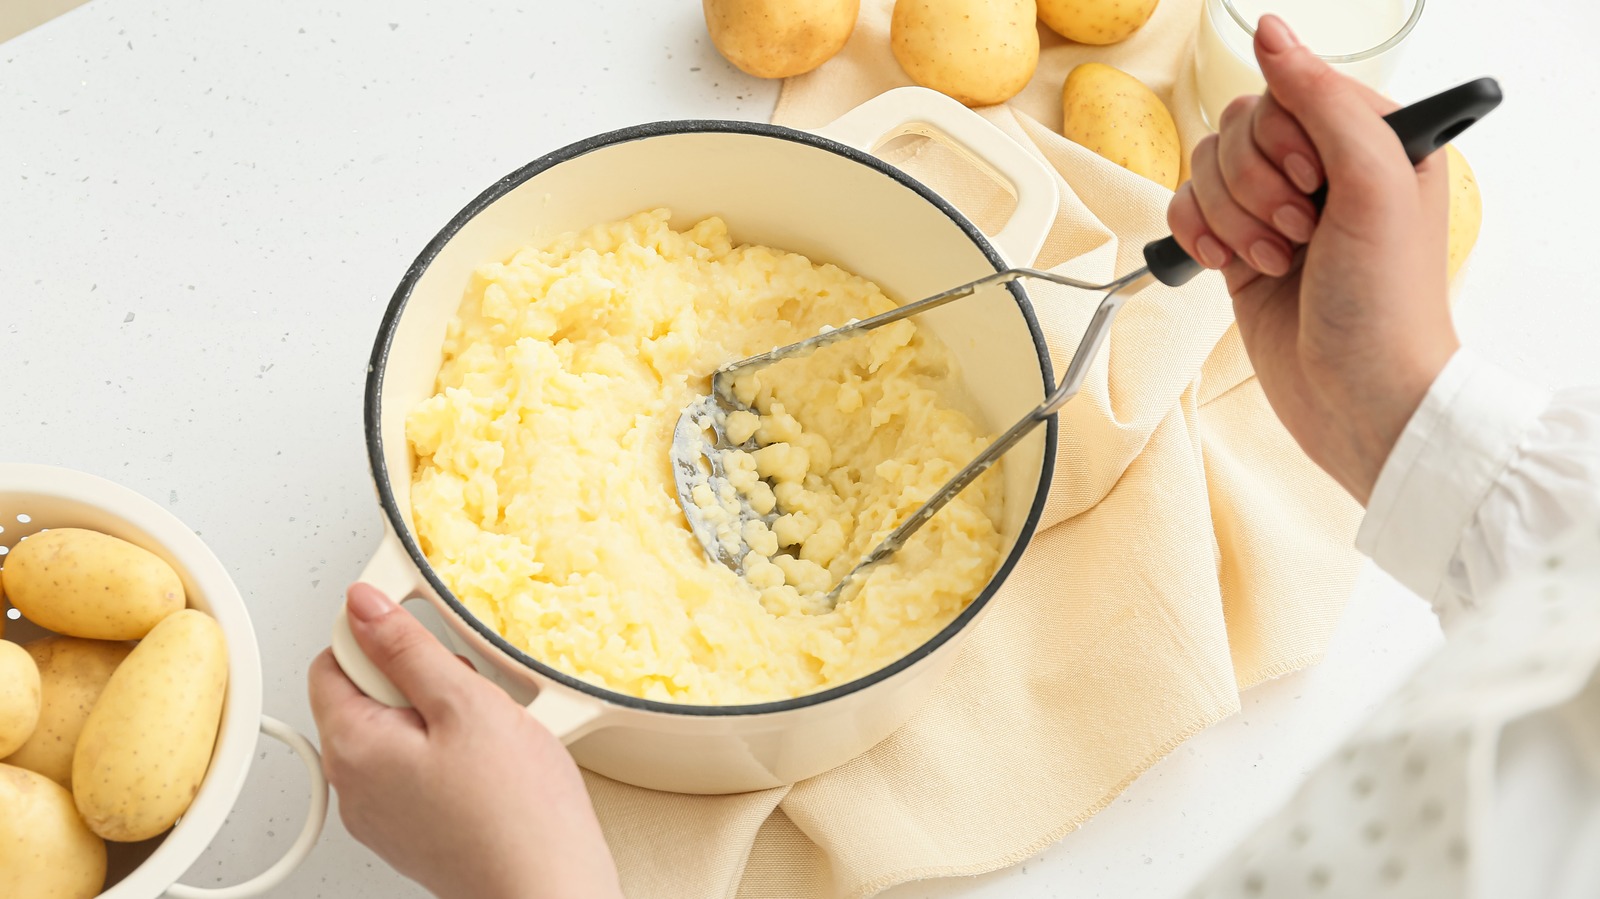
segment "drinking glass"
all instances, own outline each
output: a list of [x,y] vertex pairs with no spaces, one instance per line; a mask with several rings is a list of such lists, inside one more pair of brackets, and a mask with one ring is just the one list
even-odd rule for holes
[[1203,118],[1215,130],[1222,111],[1237,95],[1262,93],[1266,85],[1257,65],[1253,48],[1255,24],[1264,13],[1281,16],[1307,46],[1335,68],[1377,89],[1382,89],[1393,72],[1401,46],[1420,18],[1426,0],[1204,0],[1194,56],[1197,92]]

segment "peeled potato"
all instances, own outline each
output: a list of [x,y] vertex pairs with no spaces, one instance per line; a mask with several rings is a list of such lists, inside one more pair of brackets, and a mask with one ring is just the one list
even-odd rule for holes
[[111,676],[82,729],[73,757],[72,782],[77,808],[92,831],[105,839],[130,842],[151,838],[165,831],[188,809],[208,769],[219,726],[227,678],[227,652],[221,629],[213,619],[198,610],[185,609],[162,620],[132,651]]
[[762,78],[785,78],[811,71],[836,54],[845,46],[853,30],[859,10],[859,0],[703,0],[703,9],[712,42],[723,56],[746,73]]
[[0,896],[19,899],[89,899],[100,893],[105,880],[107,860],[105,843],[86,828],[76,810],[70,792],[40,774],[0,763]]
[[1480,231],[1482,219],[1482,201],[1475,175],[1462,154],[1452,145],[1446,145],[1446,156],[1450,187],[1449,207],[1448,276],[1453,279],[1464,263],[1474,247]]
[[132,643],[100,641],[58,636],[49,636],[29,643],[23,648],[37,666],[41,688],[41,710],[34,733],[8,756],[0,756],[4,763],[37,772],[70,789],[73,753],[84,725],[112,674],[133,648]]
[[896,0],[891,21],[891,48],[901,67],[915,82],[946,94],[969,106],[984,106],[1005,102],[1024,88],[1036,69],[1039,53],[1035,0]]
[[1119,42],[1129,37],[1146,23],[1158,5],[1158,0],[1037,0],[1039,17],[1049,28],[1067,39],[1084,44],[1105,45]]
[[163,618],[185,607],[185,592],[178,574],[160,557],[132,543],[94,531],[72,528],[54,528],[26,537],[13,548],[0,572],[10,603],[32,622],[57,633],[92,639],[125,640],[141,638]]
[[1098,154],[1169,189],[1175,189],[1179,182],[1182,152],[1176,126],[1169,111],[1154,93],[1136,78],[1110,66],[1097,63],[1077,65],[1069,74],[1063,88],[1063,135]]
[[34,661],[23,648],[14,643],[0,641],[0,758],[7,756],[28,740],[35,730],[40,717],[41,701],[40,673]]

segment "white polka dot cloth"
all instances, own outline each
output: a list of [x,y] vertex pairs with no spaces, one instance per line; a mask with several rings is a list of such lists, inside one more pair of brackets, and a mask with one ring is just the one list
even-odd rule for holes
[[1600,532],[1599,528],[1586,531],[1549,557],[1539,571],[1512,583],[1485,612],[1463,625],[1402,691],[1387,701],[1346,746],[1319,766],[1287,805],[1238,848],[1190,894],[1191,899],[1234,897],[1353,897],[1376,899],[1459,897],[1600,897],[1600,636]]

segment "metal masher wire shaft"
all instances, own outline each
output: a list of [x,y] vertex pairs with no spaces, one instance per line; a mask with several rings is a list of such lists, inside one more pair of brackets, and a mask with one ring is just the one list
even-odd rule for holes
[[[1110,282],[1098,285],[1050,272],[1028,268],[1010,268],[917,301],[774,350],[724,365],[713,374],[710,394],[684,411],[673,446],[673,458],[678,474],[679,497],[689,523],[709,555],[742,573],[742,555],[726,546],[715,527],[706,521],[685,480],[699,470],[703,476],[702,459],[720,476],[719,453],[733,449],[716,418],[742,406],[733,397],[733,380],[741,374],[799,356],[972,295],[980,289],[1026,278],[1042,280],[1085,291],[1105,293],[1079,343],[1066,372],[1054,391],[963,467],[837,582],[824,598],[829,609],[834,608],[848,584],[894,553],[947,503],[1078,392],[1087,371],[1125,298],[1156,280],[1148,266]],[[703,436],[708,427],[717,436],[714,445]],[[754,515],[747,502],[740,501],[744,516]]]

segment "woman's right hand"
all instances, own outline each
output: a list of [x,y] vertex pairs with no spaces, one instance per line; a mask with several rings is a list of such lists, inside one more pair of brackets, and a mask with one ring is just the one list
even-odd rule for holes
[[[1266,15],[1257,30],[1255,50],[1269,93],[1236,100],[1221,117],[1219,133],[1202,141],[1193,152],[1191,181],[1180,187],[1168,212],[1173,234],[1193,258],[1224,273],[1243,341],[1269,403],[1305,452],[1364,505],[1397,438],[1458,345],[1449,311],[1446,270],[1448,183],[1442,153],[1413,168],[1392,129],[1381,118],[1397,105],[1335,71],[1301,44],[1280,19]],[[1326,206],[1319,213],[1306,196],[1327,182]]]

